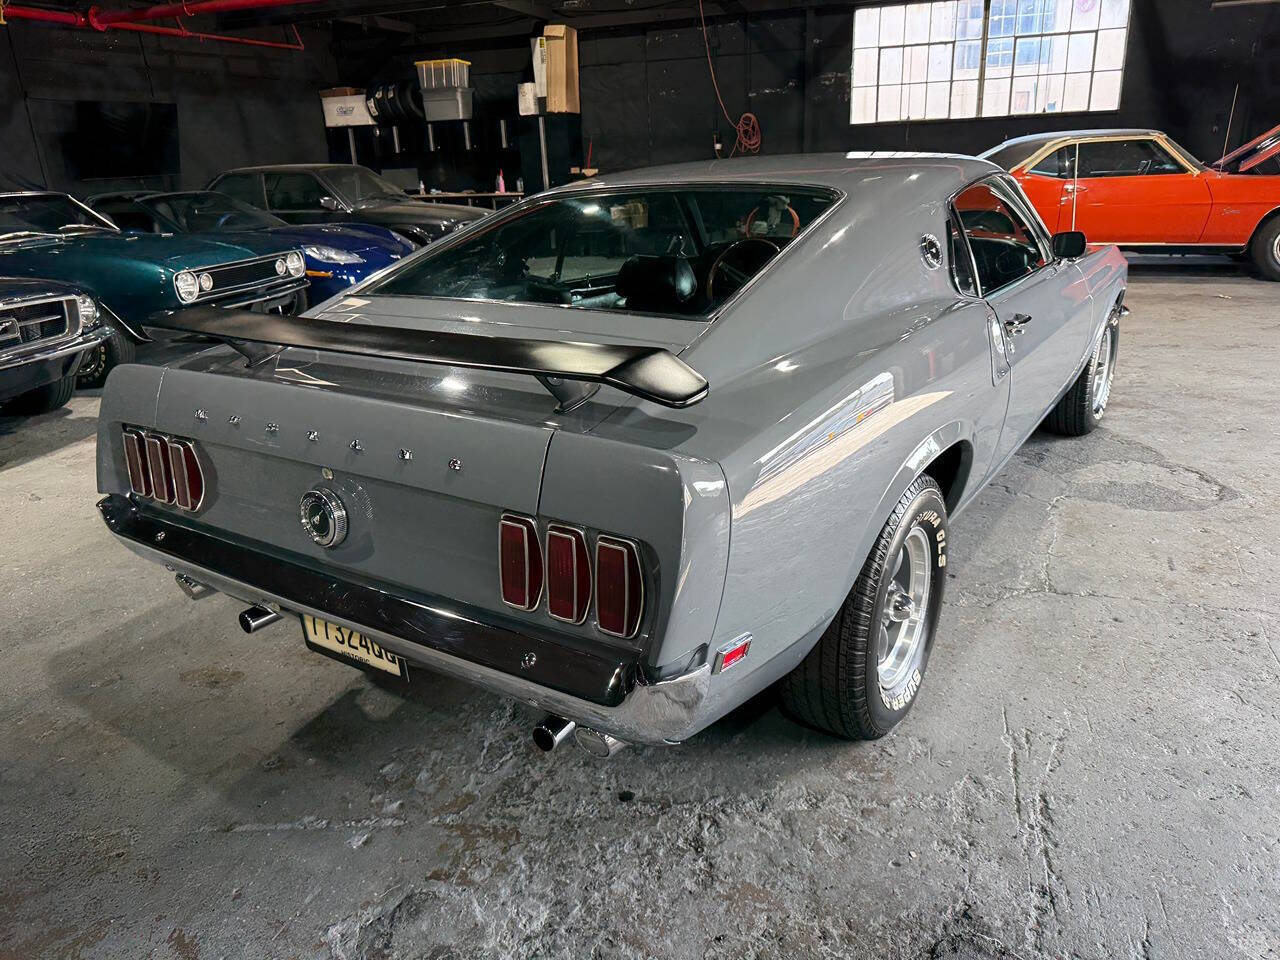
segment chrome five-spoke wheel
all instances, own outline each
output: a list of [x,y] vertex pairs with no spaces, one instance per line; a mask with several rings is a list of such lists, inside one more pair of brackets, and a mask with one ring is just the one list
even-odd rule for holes
[[933,567],[928,536],[920,526],[911,529],[895,559],[887,569],[892,571],[880,609],[877,654],[877,673],[881,690],[888,704],[913,676],[919,665],[923,655]]

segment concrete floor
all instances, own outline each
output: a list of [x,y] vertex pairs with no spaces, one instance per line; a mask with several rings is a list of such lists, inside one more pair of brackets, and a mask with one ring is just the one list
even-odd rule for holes
[[1037,435],[952,531],[952,579],[927,684],[910,719],[878,744],[841,743],[788,722],[767,699],[750,705],[678,749],[630,749],[604,764],[568,748],[549,759],[530,746],[531,711],[450,681],[430,678],[405,700],[304,649],[297,625],[280,624],[250,640],[236,627],[232,600],[186,601],[167,575],[114,545],[94,513],[94,397],[35,421],[0,420],[0,511],[8,518],[0,580],[5,622],[0,707],[0,958],[77,957],[432,958],[1278,958],[1280,954],[1280,529],[1274,498],[1280,451],[1280,288],[1225,269],[1134,271],[1113,405],[1101,430],[1081,441]]

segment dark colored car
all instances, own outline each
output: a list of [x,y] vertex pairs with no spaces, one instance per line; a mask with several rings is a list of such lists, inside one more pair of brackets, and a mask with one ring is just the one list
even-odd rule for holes
[[386,228],[368,224],[290,224],[262,210],[215,191],[170,192],[136,191],[103,194],[88,198],[86,204],[128,233],[171,234],[211,234],[221,238],[244,233],[273,238],[285,246],[303,249],[312,303],[325,300],[400,259],[415,248],[413,244]]
[[113,333],[103,322],[93,298],[68,285],[46,280],[0,278],[0,403],[9,413],[45,413],[66,405],[74,390],[77,370],[87,354]]
[[54,192],[0,193],[0,276],[40,277],[71,283],[94,298],[114,332],[94,349],[79,369],[78,384],[83,387],[101,386],[112,366],[133,359],[136,344],[148,339],[142,329],[143,322],[154,313],[198,303],[292,312],[305,307],[305,263],[301,252],[270,236],[238,235],[231,239],[188,236],[123,234],[115,225],[68,195]]
[[213,180],[209,188],[266,210],[291,223],[325,223],[364,222],[386,227],[420,245],[425,245],[484,215],[484,211],[465,206],[430,203],[412,199],[397,186],[365,167],[346,164],[299,164],[242,168],[227,171]]

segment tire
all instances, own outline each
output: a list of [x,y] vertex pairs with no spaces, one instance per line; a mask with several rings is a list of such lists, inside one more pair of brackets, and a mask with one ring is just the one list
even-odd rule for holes
[[1102,334],[1088,363],[1075,382],[1046,417],[1043,426],[1056,433],[1068,436],[1082,436],[1093,431],[1102,420],[1110,397],[1119,347],[1119,307],[1117,306],[1109,317]]
[[84,358],[76,377],[76,386],[81,389],[99,388],[104,384],[108,374],[113,367],[120,364],[132,362],[136,356],[136,346],[124,333],[114,332],[110,338],[90,351]]
[[[852,588],[835,617],[806,659],[780,682],[782,709],[800,722],[846,739],[878,739],[894,728],[911,710],[923,680],[933,642],[945,581],[947,512],[942,492],[933,478],[922,474],[905,491],[881,531]],[[912,596],[914,604],[893,603],[890,585]]]
[[73,374],[14,398],[9,405],[13,413],[32,415],[48,413],[65,406],[73,395],[76,385],[76,379]]
[[1280,282],[1280,216],[1274,216],[1257,230],[1250,244],[1250,254],[1259,273],[1266,279]]

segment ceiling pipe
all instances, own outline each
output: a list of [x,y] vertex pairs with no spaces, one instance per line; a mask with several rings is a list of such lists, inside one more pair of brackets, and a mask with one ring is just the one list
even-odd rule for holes
[[162,4],[148,7],[104,10],[96,6],[90,7],[87,18],[95,27],[102,29],[117,24],[256,9],[292,6],[315,2],[317,0],[193,0],[193,2]]
[[[93,7],[88,14],[71,11],[58,11],[14,5],[4,5],[5,19],[18,19],[100,31],[113,30],[168,36],[201,41],[216,42],[294,51],[301,51],[306,48],[294,26],[295,43],[284,42],[237,36],[190,31],[178,20],[179,26],[173,27],[144,23],[127,22],[104,24],[93,22]],[[242,3],[252,0],[237,0]]]

